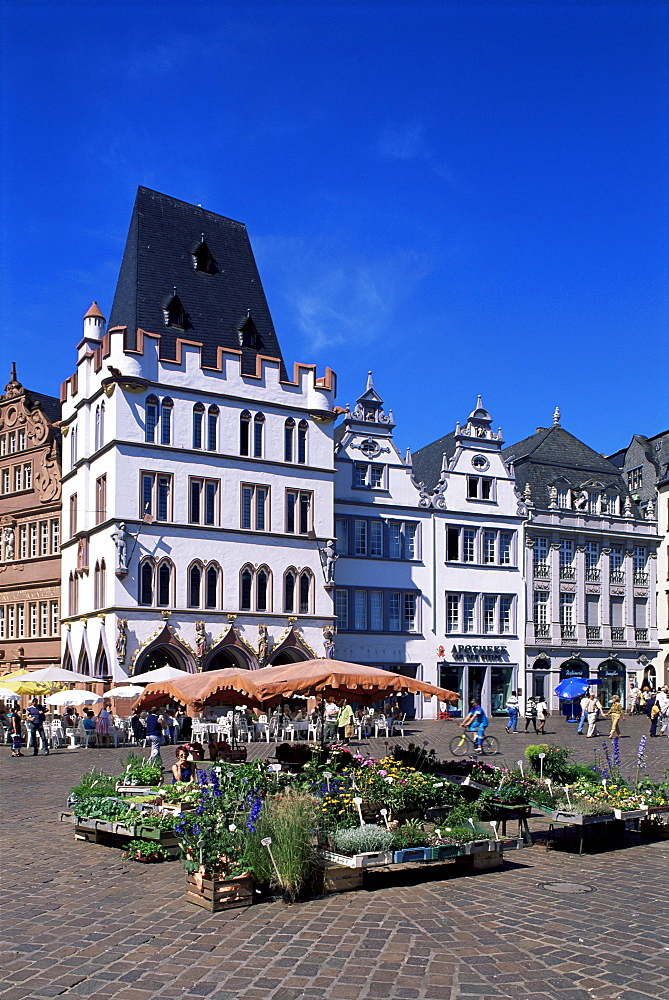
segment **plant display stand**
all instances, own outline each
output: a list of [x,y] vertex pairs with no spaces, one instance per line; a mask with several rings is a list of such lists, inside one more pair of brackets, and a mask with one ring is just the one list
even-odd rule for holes
[[61,814],[61,820],[74,823],[74,835],[76,840],[83,840],[108,847],[125,848],[129,840],[140,839],[155,841],[171,857],[177,857],[179,853],[179,842],[173,831],[141,825],[129,826],[122,823],[89,819],[68,814]]
[[320,855],[323,859],[332,862],[337,865],[348,868],[362,868],[374,866],[380,866],[392,864],[394,859],[394,852],[367,852],[355,855],[345,855],[334,851],[326,850],[321,850]]
[[211,912],[217,912],[229,909],[251,906],[253,900],[253,881],[251,875],[242,875],[229,880],[216,879],[196,874],[189,874],[187,878],[187,884],[186,901],[201,907]]
[[150,795],[156,795],[158,786],[131,785],[119,783],[116,784],[116,793],[121,796],[125,795],[129,796]]
[[333,863],[326,866],[324,870],[324,892],[328,894],[351,891],[361,888],[363,883],[363,868]]

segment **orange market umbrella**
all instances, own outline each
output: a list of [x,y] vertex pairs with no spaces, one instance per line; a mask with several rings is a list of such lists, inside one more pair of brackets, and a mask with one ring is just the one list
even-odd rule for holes
[[225,669],[195,674],[185,674],[183,677],[147,685],[145,692],[134,702],[133,709],[146,709],[168,699],[177,701],[196,710],[201,710],[208,701],[233,693],[236,701],[243,700],[256,706],[261,703],[255,678],[257,672],[234,668]]
[[277,698],[317,696],[346,695],[351,701],[370,702],[384,698],[388,695],[410,693],[435,696],[442,700],[457,703],[460,698],[459,694],[412,678],[380,669],[327,658],[322,658],[265,668],[254,673],[254,680],[258,688],[259,696],[263,701]]

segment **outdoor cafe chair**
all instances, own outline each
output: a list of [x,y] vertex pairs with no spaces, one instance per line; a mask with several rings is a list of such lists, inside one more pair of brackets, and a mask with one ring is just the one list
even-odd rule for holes
[[396,732],[399,732],[402,737],[404,736],[404,729],[406,716],[405,712],[400,719],[392,720],[391,727],[392,730],[391,735],[395,735]]
[[377,738],[383,730],[386,736],[391,736],[391,726],[388,721],[384,716],[376,716],[373,721],[374,727],[374,734]]

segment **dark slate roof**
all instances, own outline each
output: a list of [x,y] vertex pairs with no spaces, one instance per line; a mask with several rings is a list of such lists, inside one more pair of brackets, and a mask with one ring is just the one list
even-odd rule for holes
[[26,394],[33,405],[38,403],[51,424],[61,420],[61,403],[59,399],[40,393],[30,390],[26,390]]
[[432,443],[423,447],[412,454],[413,468],[413,475],[416,481],[424,484],[428,491],[433,490],[440,478],[443,462],[443,456],[445,452],[449,460],[454,454],[456,448],[454,432],[450,432]]
[[628,493],[626,479],[615,465],[558,425],[554,425],[549,428],[538,428],[535,434],[504,449],[502,454],[506,461],[513,459],[517,486],[523,491],[528,482],[531,488],[533,504],[540,508],[547,508],[550,502],[548,487],[558,479],[563,479],[572,487],[577,488],[589,481],[601,482],[603,486],[616,486],[624,496]]
[[[258,353],[281,360],[281,378],[286,378],[285,366],[246,229],[243,224],[140,186],[136,198],[108,327],[127,326],[127,348],[136,348],[136,329],[161,335],[161,358],[175,360],[176,338],[181,337],[202,344],[202,363],[215,365],[218,346],[240,351],[239,330],[249,312],[257,333],[254,343],[245,343],[242,349],[242,371],[250,374],[256,372],[256,357]],[[186,330],[166,326],[163,310],[175,290],[187,316]],[[200,245],[203,236],[214,262],[213,273],[196,270],[193,261],[194,248]]]

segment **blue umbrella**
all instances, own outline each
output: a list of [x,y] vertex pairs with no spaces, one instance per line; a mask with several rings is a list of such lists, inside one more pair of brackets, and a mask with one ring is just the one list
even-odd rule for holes
[[[593,679],[581,677],[571,677],[565,679],[558,684],[554,690],[560,699],[570,700],[583,696],[590,686],[601,683],[599,679]],[[574,705],[572,704],[568,721],[576,721],[574,714]]]

